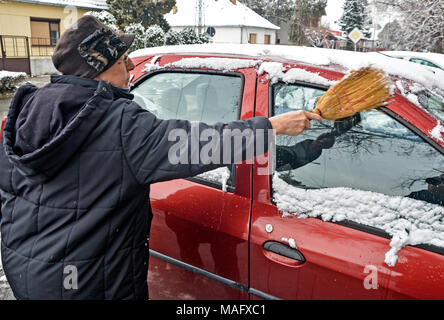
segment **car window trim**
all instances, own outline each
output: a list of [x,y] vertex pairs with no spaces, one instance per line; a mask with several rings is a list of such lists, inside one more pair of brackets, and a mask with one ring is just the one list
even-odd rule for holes
[[[443,155],[444,155],[444,148],[437,143],[413,125],[393,111],[384,106],[383,106],[376,109],[383,112],[409,129],[420,137],[425,142],[431,145],[435,149]],[[361,231],[388,239],[392,237],[386,232],[380,229],[373,227],[360,224],[349,220],[337,222],[329,222],[351,228],[356,230]],[[303,81],[298,81],[287,83],[280,81],[276,83],[281,83],[291,85],[298,85],[310,88],[324,90],[328,90],[330,87],[305,82]],[[432,245],[424,244],[418,245],[407,245],[409,246],[422,249],[439,254],[444,255],[444,248]],[[274,85],[277,84],[270,81],[269,88],[269,117],[274,116]],[[270,174],[270,194],[273,194],[272,183],[272,177]],[[274,207],[276,204],[271,196],[271,202]],[[322,220],[320,217],[314,219]]]
[[[160,70],[155,70],[148,72],[137,80],[131,88],[131,91],[137,88],[141,84],[150,78],[158,74],[165,73],[181,73],[188,74],[192,73],[196,74],[213,75],[236,77],[241,78],[241,84],[240,97],[238,105],[237,121],[241,119],[243,100],[245,88],[245,77],[243,73],[230,71],[231,72],[224,72],[215,70],[199,69],[188,69],[168,68],[164,68]],[[200,184],[220,190],[223,188],[222,184],[200,178],[196,176],[197,177],[185,178],[186,180]],[[236,167],[237,166],[233,165],[231,171],[231,178],[234,185],[227,185],[227,193],[235,193],[236,189]]]

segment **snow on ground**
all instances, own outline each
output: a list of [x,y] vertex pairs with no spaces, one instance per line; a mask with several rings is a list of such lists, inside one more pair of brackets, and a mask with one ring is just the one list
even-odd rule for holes
[[[1,254],[1,250],[0,253],[0,300],[12,300],[15,298],[14,297],[3,271],[2,265]],[[0,242],[1,240],[1,234],[0,236]]]
[[385,263],[390,266],[395,266],[398,258],[397,254],[404,246],[411,245],[426,244],[444,247],[444,207],[404,197],[395,197],[373,192],[357,190],[346,188],[335,188],[308,190],[297,188],[286,183],[276,173],[273,178],[273,198],[278,208],[282,212],[284,217],[295,215],[301,218],[320,218],[324,221],[338,222],[346,220],[353,221],[360,224],[377,228],[383,230],[393,237],[385,257]]

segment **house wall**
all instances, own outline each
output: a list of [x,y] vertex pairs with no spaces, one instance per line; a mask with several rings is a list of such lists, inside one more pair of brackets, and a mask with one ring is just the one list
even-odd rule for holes
[[[59,26],[60,28],[60,35],[73,23],[87,12],[92,10],[80,8],[76,8],[69,6],[55,6],[21,2],[11,1],[0,3],[0,35],[7,36],[23,36],[31,38],[31,18],[54,19],[60,20]],[[31,58],[31,75],[39,75],[49,73],[53,73],[55,70],[52,64],[50,57],[54,50],[54,46],[34,46],[30,38],[29,43],[30,47],[29,50]],[[9,39],[7,41],[13,41]]]
[[[215,27],[216,33],[212,40],[213,43],[229,43],[242,44],[249,43],[249,35],[255,32],[257,41],[256,44],[264,44],[265,34],[270,35],[270,44],[276,44],[276,31],[271,29],[258,28],[250,27]],[[181,31],[186,27],[172,27],[172,29],[176,31]],[[202,30],[206,31],[207,27]]]
[[61,34],[73,23],[87,12],[92,10],[75,8],[68,6],[53,6],[19,2],[9,1],[0,4],[0,34],[2,35],[31,36],[30,18],[60,19],[60,30]]
[[256,44],[264,44],[265,36],[266,35],[270,35],[270,44],[276,44],[276,30],[259,28],[251,27],[243,27],[242,30],[242,43],[249,43],[250,35],[251,34],[256,34]]

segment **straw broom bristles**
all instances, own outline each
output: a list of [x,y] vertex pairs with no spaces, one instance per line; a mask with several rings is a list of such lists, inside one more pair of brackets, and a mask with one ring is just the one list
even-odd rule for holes
[[364,67],[360,69],[351,71],[349,75],[345,77],[338,83],[329,89],[318,101],[316,107],[313,112],[321,115],[324,119],[331,120],[335,120],[352,116],[357,113],[385,105],[388,98],[392,95],[391,90],[391,81],[387,74],[381,70],[371,67]]

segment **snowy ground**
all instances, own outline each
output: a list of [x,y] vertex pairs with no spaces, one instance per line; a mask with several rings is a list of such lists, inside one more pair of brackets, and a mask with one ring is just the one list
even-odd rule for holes
[[[0,300],[14,300],[14,296],[6,279],[6,277],[4,274],[1,261],[1,254],[0,257]],[[1,237],[0,239],[1,241]]]

